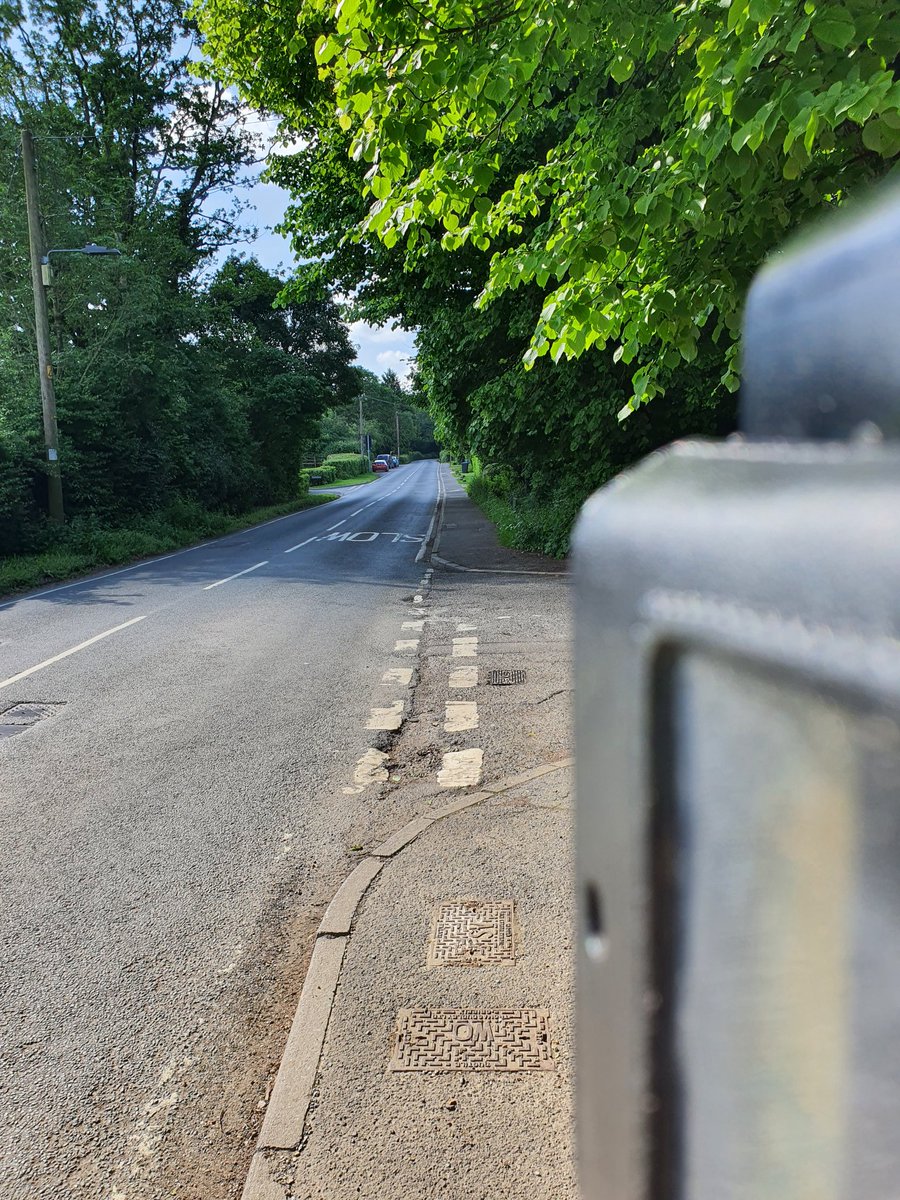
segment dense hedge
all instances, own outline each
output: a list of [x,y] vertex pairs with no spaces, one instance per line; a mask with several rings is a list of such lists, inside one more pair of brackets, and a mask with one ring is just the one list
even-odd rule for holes
[[352,453],[334,453],[328,455],[325,460],[325,465],[334,464],[338,471],[336,478],[350,478],[367,473],[370,469],[369,462],[364,455]]

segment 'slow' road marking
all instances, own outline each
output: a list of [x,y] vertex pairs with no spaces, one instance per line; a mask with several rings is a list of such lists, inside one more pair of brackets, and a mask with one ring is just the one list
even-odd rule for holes
[[445,705],[445,717],[444,730],[449,733],[463,731],[478,728],[478,715],[477,704],[473,701],[447,701]]
[[457,668],[451,672],[449,678],[449,687],[454,689],[469,688],[477,686],[478,668],[474,666]]
[[216,582],[205,586],[202,590],[210,590],[231,581],[232,580],[251,572],[267,564],[268,560],[263,561]]
[[74,654],[120,631],[146,619],[146,614],[131,619],[91,638],[36,665],[18,673],[0,682],[0,689],[10,686],[53,664]]
[[446,788],[471,786],[480,782],[482,769],[483,751],[479,748],[467,750],[448,752],[443,755],[442,766],[437,775],[439,785]]

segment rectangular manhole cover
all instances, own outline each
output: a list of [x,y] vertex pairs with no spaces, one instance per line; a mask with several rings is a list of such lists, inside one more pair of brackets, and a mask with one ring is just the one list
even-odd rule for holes
[[519,669],[494,669],[490,671],[490,684],[497,686],[506,686],[525,683],[526,677],[526,671]]
[[64,702],[38,702],[20,701],[8,706],[0,711],[0,738],[10,737],[23,732],[40,721],[52,715],[64,706]]
[[31,702],[24,701],[15,703],[0,711],[0,725],[28,727],[52,715],[64,706],[63,702]]
[[389,1069],[399,1071],[540,1071],[555,1070],[547,1010],[512,1008],[488,1010],[415,1008],[399,1010]]
[[510,900],[460,899],[442,902],[436,912],[428,948],[427,963],[429,967],[460,965],[504,964],[515,962],[514,902]]

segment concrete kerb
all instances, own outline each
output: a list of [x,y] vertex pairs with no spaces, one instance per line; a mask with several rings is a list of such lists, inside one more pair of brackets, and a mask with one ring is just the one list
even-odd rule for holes
[[477,805],[530,781],[571,766],[574,760],[569,756],[488,785],[407,823],[359,863],[336,892],[317,931],[313,953],[242,1194],[242,1200],[285,1200],[285,1192],[273,1173],[280,1157],[288,1160],[300,1147],[347,945],[351,939],[353,921],[364,894],[386,862],[440,820]]

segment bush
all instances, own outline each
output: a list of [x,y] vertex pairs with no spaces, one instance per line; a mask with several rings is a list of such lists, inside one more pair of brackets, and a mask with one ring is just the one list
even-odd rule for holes
[[367,458],[363,455],[348,453],[337,453],[326,456],[325,465],[332,464],[338,469],[335,478],[350,478],[368,473],[370,468]]
[[334,463],[326,463],[318,467],[302,469],[299,473],[299,479],[300,485],[304,492],[308,492],[309,486],[327,485],[334,482],[342,473]]

